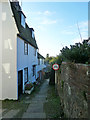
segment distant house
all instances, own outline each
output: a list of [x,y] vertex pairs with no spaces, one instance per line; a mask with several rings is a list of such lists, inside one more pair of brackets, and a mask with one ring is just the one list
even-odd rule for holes
[[46,67],[45,62],[45,58],[39,53],[37,54],[38,58],[38,62],[37,71],[37,76],[39,79],[40,81],[43,77],[43,75],[45,71]]
[[[2,11],[2,13],[0,13],[2,17],[1,25],[0,30],[0,36],[1,40],[0,49],[0,54],[2,57],[2,59],[0,59],[0,99],[15,99],[17,100],[20,94],[23,93],[24,93],[25,84],[29,81],[34,82],[38,79],[38,71],[37,71],[39,67],[38,66],[38,55],[37,50],[38,52],[38,47],[36,42],[34,33],[34,29],[29,27],[26,22],[26,17],[21,8],[19,4],[19,2],[9,2],[8,1],[4,3],[0,3],[0,8]],[[43,67],[42,68],[43,70]]]

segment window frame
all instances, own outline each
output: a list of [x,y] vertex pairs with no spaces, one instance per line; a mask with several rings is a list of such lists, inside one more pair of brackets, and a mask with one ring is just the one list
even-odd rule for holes
[[[25,85],[28,81],[28,67],[24,68],[24,83]],[[27,70],[27,82],[25,79],[25,70]]]
[[32,29],[32,37],[34,40],[35,36],[34,31]]
[[43,58],[42,60],[42,65],[43,63]]
[[[28,43],[24,41],[24,55],[28,55]],[[27,46],[27,52],[25,49],[25,43]]]
[[31,66],[33,67],[33,76],[37,77],[36,76],[36,65]]
[[24,17],[23,13],[21,13],[21,25],[25,28],[26,27],[25,24],[25,15]]

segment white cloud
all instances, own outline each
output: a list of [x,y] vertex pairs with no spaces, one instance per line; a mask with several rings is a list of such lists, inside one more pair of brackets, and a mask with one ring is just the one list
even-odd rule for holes
[[45,11],[38,11],[30,12],[26,12],[26,14],[30,14],[39,15],[45,16],[49,15],[47,16],[55,14],[57,12],[52,12],[47,10]]
[[44,11],[44,15],[50,15],[52,13],[49,11]]
[[42,13],[45,15],[52,15],[56,13],[57,12],[52,12],[47,10]]
[[57,20],[54,20],[46,19],[44,20],[39,24],[41,24],[45,25],[50,24],[56,24],[57,22]]
[[79,23],[80,28],[84,28],[88,27],[88,21],[84,21]]

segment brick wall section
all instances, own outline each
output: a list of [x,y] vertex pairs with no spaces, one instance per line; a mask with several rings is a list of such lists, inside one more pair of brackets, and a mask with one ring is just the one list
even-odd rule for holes
[[55,82],[58,93],[61,99],[62,107],[63,105],[64,112],[66,115],[66,117],[71,118],[88,118],[88,110],[90,107],[89,108],[90,98],[90,66],[84,64],[80,64],[68,63],[63,62],[61,66],[60,70],[56,71],[55,74]]

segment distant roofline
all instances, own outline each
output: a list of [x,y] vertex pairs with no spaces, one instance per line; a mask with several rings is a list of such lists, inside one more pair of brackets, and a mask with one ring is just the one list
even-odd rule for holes
[[45,59],[39,52],[38,52],[37,51],[38,55],[38,59],[39,57]]

